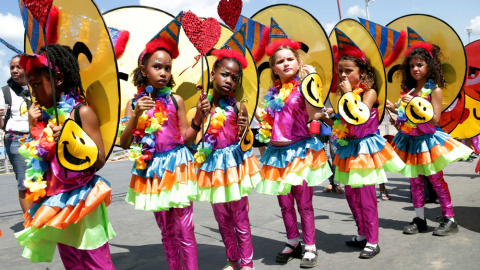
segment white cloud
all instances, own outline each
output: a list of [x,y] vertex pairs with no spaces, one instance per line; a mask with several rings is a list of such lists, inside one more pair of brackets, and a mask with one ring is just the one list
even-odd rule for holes
[[[2,49],[0,49],[0,87],[3,87],[1,86],[6,85],[6,82],[10,76],[10,73],[9,62],[5,64],[4,63],[3,59],[4,59],[6,54],[8,53]],[[7,62],[6,60],[5,62]]]
[[480,34],[480,16],[478,16],[476,17],[470,21],[470,25],[466,28],[472,29],[472,33],[479,34]]
[[335,26],[337,22],[333,21],[334,22],[326,23],[321,23],[327,35],[329,35]]
[[6,14],[0,13],[0,25],[2,25],[2,30],[0,33],[0,37],[4,39],[8,42],[16,46],[20,47],[21,44],[23,44],[24,35],[24,31],[23,22],[21,18],[13,15],[9,13]]
[[186,11],[190,10],[194,12],[197,16],[202,17],[213,17],[219,19],[217,12],[217,8],[219,0],[198,0],[194,1],[190,0],[174,0],[168,1],[168,5],[165,4],[166,0],[139,0],[139,4],[142,5],[154,7],[168,12],[175,16],[181,11]]
[[361,8],[357,5],[350,7],[347,11],[347,16],[350,17],[362,16],[364,17],[366,16],[366,12],[364,8]]

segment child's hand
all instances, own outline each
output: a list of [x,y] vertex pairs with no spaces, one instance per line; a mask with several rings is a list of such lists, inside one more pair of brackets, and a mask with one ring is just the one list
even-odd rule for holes
[[141,97],[137,102],[137,105],[135,106],[134,115],[136,117],[140,117],[143,113],[145,110],[149,110],[154,108],[155,104],[155,100],[154,102],[150,97],[146,96],[143,96],[145,97]]
[[239,127],[240,130],[244,130],[247,126],[248,124],[248,120],[246,116],[242,115],[239,114],[238,118],[237,119],[237,123]]
[[405,102],[406,103],[407,103],[414,97],[408,94],[406,94],[401,97],[401,101]]
[[29,109],[28,113],[28,117],[31,127],[36,126],[36,123],[37,125],[39,119],[41,119],[42,113],[39,104],[33,102]]
[[62,126],[58,126],[51,124],[49,124],[49,127],[52,129],[53,133],[52,137],[53,137],[55,142],[57,142],[60,135],[60,132],[62,128]]
[[205,117],[209,113],[211,109],[211,105],[209,100],[206,98],[206,94],[203,92],[200,93],[200,98],[197,103],[197,111],[203,111]]
[[326,111],[327,115],[331,115],[333,112],[334,114],[334,112],[333,108],[325,108],[324,111],[325,113]]
[[303,65],[303,70],[306,71],[307,74],[315,73],[316,71],[314,67],[310,65]]
[[345,79],[344,79],[340,82],[339,87],[342,92],[342,93],[346,93],[352,91],[352,88],[350,83],[346,77]]
[[396,119],[399,118],[395,115],[390,115],[389,120],[390,123],[398,130],[399,130],[399,126],[396,123]]

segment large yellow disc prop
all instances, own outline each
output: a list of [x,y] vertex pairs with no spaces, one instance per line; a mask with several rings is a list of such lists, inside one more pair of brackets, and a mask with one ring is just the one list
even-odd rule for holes
[[317,73],[313,73],[308,75],[301,81],[299,89],[302,94],[309,104],[315,107],[320,108],[324,107],[322,95],[323,84],[322,83],[321,78]]
[[[117,67],[115,55],[108,31],[101,15],[97,7],[93,1],[89,0],[79,0],[75,1],[65,0],[54,0],[52,4],[59,9],[58,44],[66,45],[72,48],[78,59],[83,88],[86,90],[87,103],[95,112],[99,119],[101,132],[105,151],[107,159],[112,150],[117,133],[120,109],[119,84],[117,76]],[[32,50],[28,42],[25,42],[25,52],[31,54]]]
[[[410,27],[422,37],[425,41],[439,46],[444,57],[442,60],[441,58],[444,77],[448,88],[443,92],[442,111],[449,107],[453,102],[462,88],[465,79],[466,61],[465,51],[463,44],[455,31],[445,22],[435,17],[428,15],[418,15],[407,15],[396,19],[386,26],[398,31],[407,31],[407,26]],[[404,50],[399,58],[387,68],[388,88],[388,99],[394,103],[400,98],[401,88],[401,78],[398,69],[404,59],[404,54],[407,49],[406,45]]]
[[370,117],[370,110],[367,104],[362,102],[360,96],[352,92],[346,92],[341,98],[338,103],[338,109],[339,113],[342,117],[348,124],[355,125],[360,125],[366,123]]
[[[319,22],[308,12],[298,7],[282,4],[266,7],[254,15],[250,18],[270,27],[270,22],[272,17],[292,40],[302,42],[304,46],[298,51],[302,59],[304,64],[312,65],[315,69],[323,83],[322,88],[322,103],[324,103],[327,97],[331,87],[333,78],[333,57],[329,41],[327,35]],[[257,64],[259,70],[260,82],[260,87],[259,104],[263,104],[264,100],[264,96],[273,84],[271,80],[271,73],[268,62],[269,58],[265,55]],[[308,51],[303,51],[307,49],[308,47]]]
[[[382,56],[373,38],[368,30],[359,22],[351,19],[346,19],[339,22],[335,27],[339,29],[347,35],[365,54],[374,70],[377,95],[379,103],[378,111],[379,115],[379,123],[381,123],[383,119],[385,111],[385,107],[387,88],[385,71]],[[330,93],[329,98],[334,110],[337,111],[337,101],[341,96],[340,89],[336,94]],[[332,31],[329,38],[332,45],[336,45],[337,43],[336,36],[333,30]]]
[[62,128],[57,145],[57,158],[61,166],[66,169],[73,171],[82,171],[88,169],[94,165],[98,158],[99,151],[95,143],[82,129],[76,122],[71,119],[68,119]]
[[[127,103],[132,99],[137,92],[137,88],[132,83],[133,76],[131,76],[132,72],[138,65],[138,60],[140,55],[144,49],[147,42],[151,40],[162,28],[175,17],[163,11],[149,7],[137,6],[130,6],[111,10],[104,13],[103,16],[108,27],[113,27],[122,30],[129,31],[130,37],[123,54],[121,58],[117,59],[118,69],[120,76],[121,102],[120,106],[121,110],[120,117],[124,116]],[[115,143],[119,144],[119,137]]]

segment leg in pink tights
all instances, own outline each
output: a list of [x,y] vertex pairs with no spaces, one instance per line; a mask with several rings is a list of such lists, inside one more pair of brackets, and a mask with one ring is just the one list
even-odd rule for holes
[[454,215],[452,202],[448,186],[443,177],[443,171],[441,171],[436,174],[428,176],[429,180],[432,184],[433,188],[437,194],[442,211],[443,216],[448,217],[453,217]]
[[162,239],[169,269],[178,270],[176,269],[194,270],[198,269],[197,246],[194,233],[193,214],[193,207],[191,204],[189,207],[181,208],[173,208],[168,211],[162,211],[154,213],[157,223],[162,232]]
[[379,239],[379,228],[377,204],[375,185],[369,185],[358,188],[353,188],[349,186],[345,186],[345,195],[348,203],[353,215],[358,228],[358,235],[366,235],[366,239],[368,242],[373,244],[378,243]]
[[226,249],[227,258],[232,262],[240,260],[240,267],[246,266],[253,267],[253,249],[251,232],[248,214],[248,197],[243,197],[239,201],[235,201],[226,203],[222,203],[212,204],[213,211]]
[[82,250],[66,245],[58,243],[57,244],[62,261],[66,270],[72,270],[109,269],[115,269],[112,261],[110,252],[108,242],[102,246],[96,249],[92,250]]

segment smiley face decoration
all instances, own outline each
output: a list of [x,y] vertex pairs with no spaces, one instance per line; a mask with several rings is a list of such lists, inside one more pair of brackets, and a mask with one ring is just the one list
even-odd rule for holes
[[340,99],[338,105],[338,109],[339,113],[344,120],[349,124],[354,125],[360,125],[366,123],[370,117],[370,110],[366,103],[362,103],[360,96],[352,92],[346,92]]
[[431,103],[427,100],[421,97],[413,97],[410,101],[405,108],[405,113],[407,117],[412,123],[417,124],[421,124],[426,123],[433,119],[434,113],[433,107]]
[[301,81],[299,89],[304,98],[313,106],[319,108],[324,107],[322,96],[322,92],[323,86],[321,78],[318,73],[313,73],[308,75]]
[[94,142],[82,129],[75,121],[68,119],[64,124],[59,137],[57,147],[57,158],[61,166],[71,171],[83,171],[94,165],[98,158],[99,152],[98,148]]

